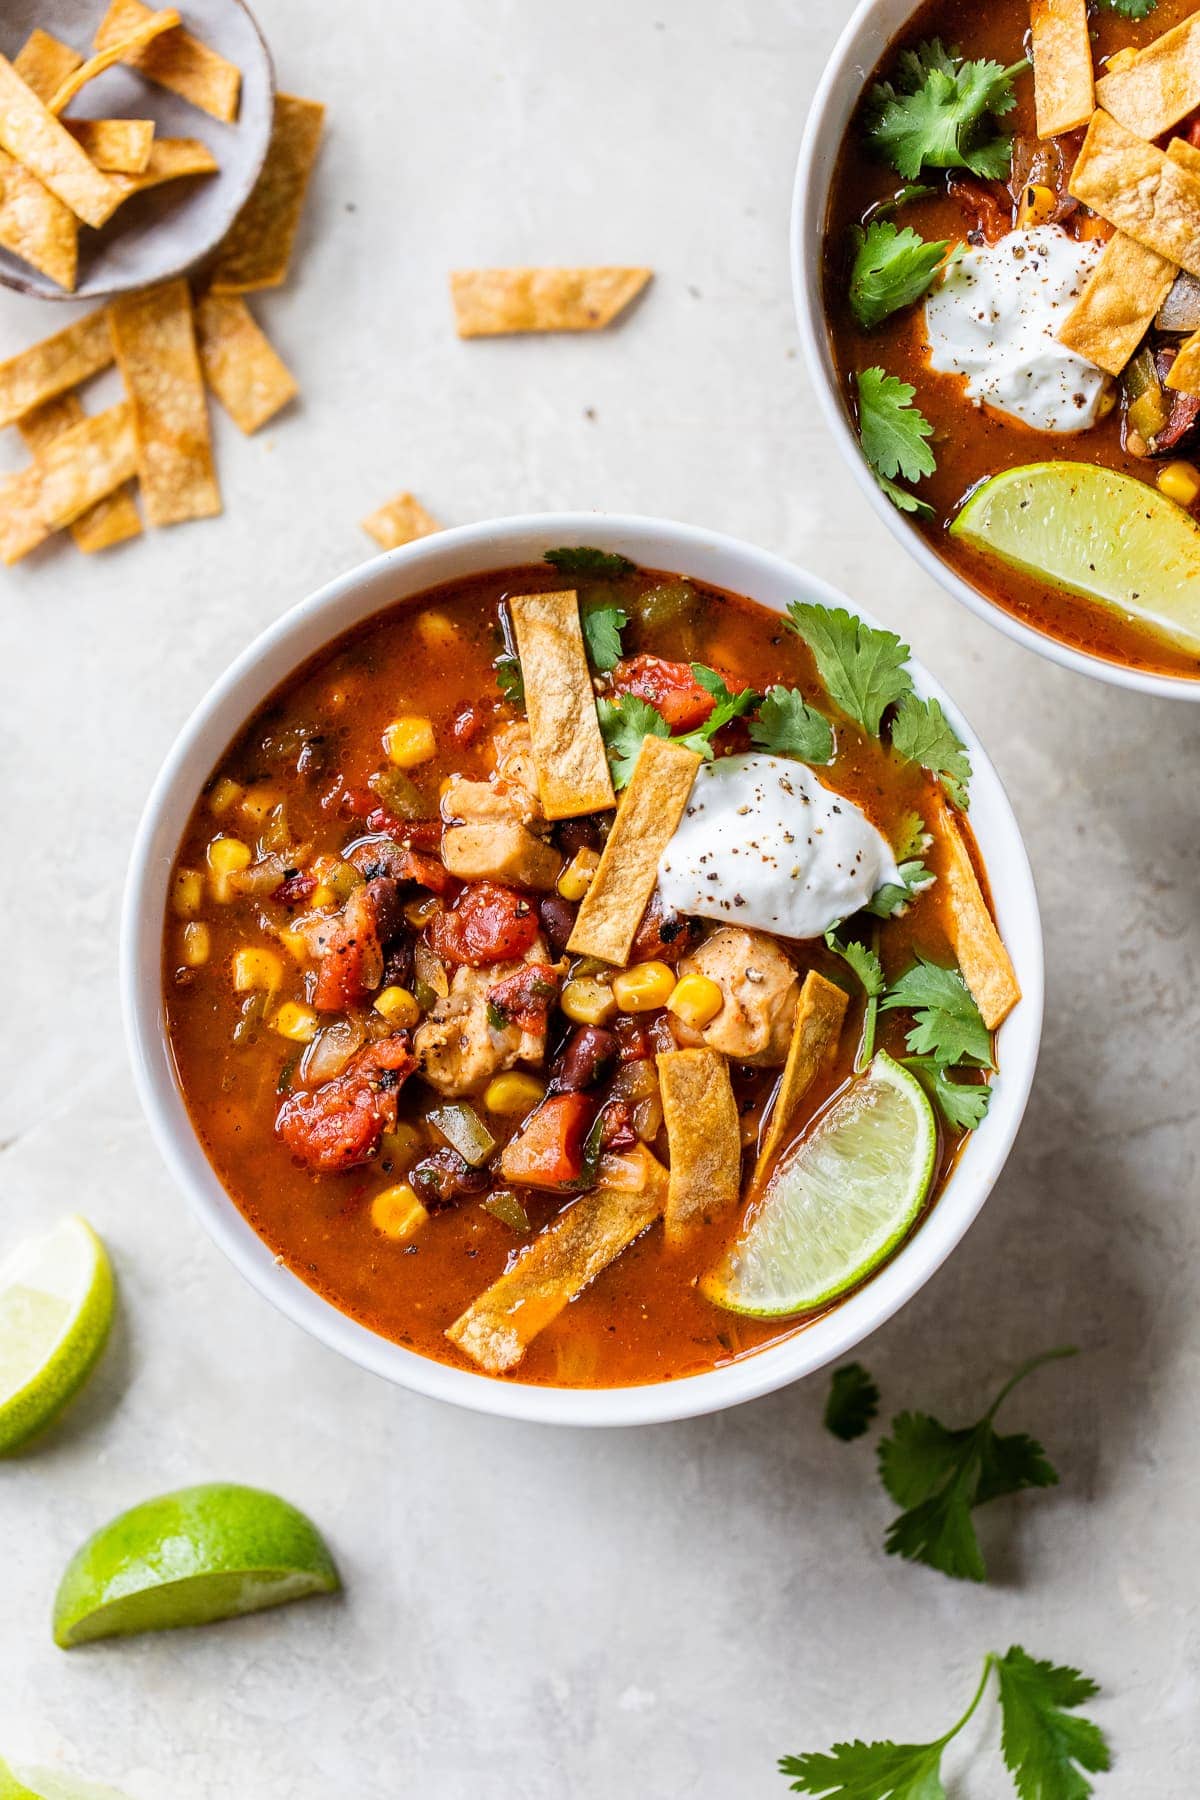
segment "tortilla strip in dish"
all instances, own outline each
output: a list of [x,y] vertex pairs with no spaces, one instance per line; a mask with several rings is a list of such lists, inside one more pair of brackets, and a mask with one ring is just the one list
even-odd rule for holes
[[210,287],[217,293],[247,292],[280,285],[287,275],[311,173],[319,149],[325,110],[321,103],[277,92],[271,135],[264,165],[251,192],[219,248]]
[[796,1011],[788,1054],[755,1167],[752,1187],[760,1188],[793,1122],[798,1105],[827,1060],[836,1050],[848,1004],[846,991],[817,972],[810,970],[804,979]]
[[702,757],[681,745],[659,737],[646,736],[592,880],[582,900],[567,947],[574,955],[590,955],[620,967],[627,963],[639,923],[656,884],[659,858],[681,819]]
[[708,1047],[661,1052],[656,1059],[670,1158],[669,1180],[665,1214],[665,1230],[668,1241],[678,1241],[693,1223],[713,1216],[737,1202],[741,1185],[741,1143],[739,1117],[727,1057]]
[[597,1187],[583,1194],[556,1217],[518,1257],[513,1266],[477,1298],[446,1331],[447,1338],[488,1373],[499,1375],[517,1364],[534,1338],[565,1310],[566,1306],[661,1214],[666,1199],[668,1174],[643,1145],[628,1154],[602,1157]]
[[149,12],[121,38],[115,39],[71,71],[45,103],[52,113],[61,114],[82,88],[117,62],[130,57],[164,32],[180,24],[180,14],[170,8],[155,12]]
[[[238,68],[179,25],[122,54],[121,59],[151,81],[175,93],[223,123],[231,123],[237,119],[241,79]],[[94,38],[94,47],[99,52],[124,39],[154,15],[140,0],[113,0]]]
[[[85,553],[94,553],[141,534],[141,520],[129,486],[123,486],[98,501],[72,521],[68,529],[78,549]],[[17,427],[23,441],[34,456],[41,455],[55,439],[84,421],[87,415],[76,393],[62,393],[22,416]]]
[[1031,0],[1031,23],[1037,130],[1039,139],[1049,139],[1087,124],[1095,108],[1095,88],[1087,0]]
[[1178,276],[1178,265],[1118,231],[1109,242],[1058,336],[1060,342],[1115,377],[1120,375],[1136,351]]
[[59,120],[21,78],[7,58],[0,56],[0,145],[84,222],[99,227],[112,212],[112,177],[102,174]]
[[939,798],[937,805],[938,840],[944,853],[944,873],[949,905],[949,936],[964,980],[989,1031],[997,1029],[1022,997],[1013,965],[989,910],[967,845],[953,810]]
[[132,408],[126,400],[55,437],[30,465],[0,485],[0,559],[7,564],[17,561],[55,531],[66,526],[136,474],[137,454]]
[[156,527],[220,513],[221,501],[213,463],[206,400],[194,332],[191,296],[186,280],[179,280],[120,298],[109,309],[115,356],[135,413],[138,473],[148,522]]
[[523,680],[533,756],[542,807],[547,820],[570,818],[615,806],[616,800],[597,714],[595,695],[583,637],[575,590],[514,596],[509,602]]
[[1143,139],[1156,139],[1200,105],[1200,12],[1193,15],[1140,51],[1128,66],[1101,77],[1096,85],[1097,104]]
[[0,148],[0,245],[51,279],[67,293],[75,290],[78,256],[78,217],[17,161]]
[[83,64],[84,58],[67,44],[37,26],[31,33],[13,61],[13,67],[39,99],[47,103],[71,74]]
[[1124,127],[1100,109],[1094,115],[1070,180],[1069,193],[1119,230],[1193,274],[1200,275],[1200,178],[1177,157],[1171,158]]
[[361,521],[362,527],[384,551],[392,549],[440,531],[441,525],[410,492],[401,492]]
[[111,211],[115,212],[117,208],[132,196],[173,180],[216,173],[219,166],[211,151],[201,140],[190,138],[155,137],[145,170],[139,175],[114,174],[108,177],[113,185],[114,194]]
[[209,293],[200,297],[194,306],[199,357],[206,382],[239,429],[250,435],[271,419],[300,392],[298,384],[253,317],[243,298]]
[[510,334],[587,331],[604,329],[624,310],[649,281],[652,271],[647,268],[604,267],[574,268],[525,268],[453,271],[449,278],[458,336],[462,338]]
[[1194,396],[1200,394],[1200,331],[1196,331],[1183,342],[1176,358],[1165,378],[1165,386],[1173,390]]
[[144,172],[148,164],[155,135],[153,120],[112,118],[108,119],[64,119],[65,127],[100,169],[107,173],[137,175]]
[[0,427],[10,425],[38,405],[78,385],[113,363],[113,351],[106,312],[101,308],[72,321],[65,328],[0,364]]

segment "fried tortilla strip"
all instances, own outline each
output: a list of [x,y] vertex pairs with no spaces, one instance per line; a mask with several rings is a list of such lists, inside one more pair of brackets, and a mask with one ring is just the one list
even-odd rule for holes
[[661,1214],[666,1199],[667,1172],[643,1146],[628,1154],[601,1158],[599,1185],[562,1211],[519,1256],[514,1265],[472,1303],[444,1334],[489,1374],[500,1374],[515,1366],[538,1334]]
[[0,148],[0,245],[51,279],[66,292],[74,291],[77,276],[78,226],[76,215],[21,165]]
[[13,62],[15,70],[40,100],[46,104],[71,74],[83,64],[84,58],[70,46],[39,27],[33,30]]
[[133,195],[177,179],[216,173],[219,166],[210,149],[199,139],[163,137],[153,141],[145,170],[139,175],[112,175],[108,177],[113,186],[112,212]]
[[592,268],[520,268],[452,271],[449,279],[458,335],[462,338],[523,333],[576,332],[604,329],[623,311],[650,280],[652,272],[649,268],[596,267]]
[[1109,242],[1058,336],[1063,344],[1115,377],[1119,375],[1133,356],[1178,276],[1177,265],[1119,231]]
[[[178,95],[222,122],[231,123],[237,119],[241,77],[238,68],[178,25],[135,48],[122,52],[121,59],[148,79]],[[139,0],[113,0],[93,40],[96,51],[102,51],[126,39],[155,15]]]
[[847,992],[815,971],[809,971],[801,988],[788,1055],[754,1171],[753,1188],[760,1188],[793,1122],[799,1103],[814,1081],[826,1059],[835,1052],[848,1003]]
[[1173,390],[1195,396],[1200,394],[1200,330],[1183,341],[1175,361],[1165,378],[1165,385]]
[[543,810],[549,820],[568,818],[614,807],[616,802],[600,727],[575,590],[516,596],[509,601],[523,678],[533,755]]
[[147,169],[155,134],[155,126],[152,120],[114,118],[110,119],[66,119],[63,124],[100,170],[108,173],[139,175]]
[[100,500],[133,477],[136,470],[136,445],[131,405],[123,402],[56,436],[30,465],[0,485],[0,560],[7,564],[15,563],[56,530],[66,527]]
[[113,303],[108,314],[116,357],[132,405],[136,429],[137,466],[148,523],[159,526],[220,513],[221,501],[213,463],[207,410],[194,330],[191,297],[186,280],[182,279],[123,297]]
[[195,315],[198,349],[204,377],[216,397],[242,432],[251,435],[300,393],[297,382],[254,319],[245,301],[241,297],[206,294],[196,303]]
[[[129,487],[124,485],[79,515],[68,527],[76,545],[84,553],[94,553],[142,533],[141,521]],[[42,454],[56,438],[83,422],[86,416],[77,394],[64,393],[35,408],[20,419],[18,429],[23,441],[35,456]]]
[[581,903],[567,947],[572,954],[593,956],[622,967],[628,960],[637,929],[656,883],[659,858],[682,817],[702,757],[679,744],[654,736],[645,737],[630,782],[623,795],[593,879]]
[[1142,139],[1156,139],[1200,105],[1200,12],[1195,14],[1151,43],[1126,67],[1102,77],[1096,84],[1097,103]]
[[1032,51],[1034,66],[1037,131],[1039,139],[1049,139],[1087,124],[1096,106],[1092,53],[1088,23],[1087,0],[1031,0]]
[[1200,275],[1200,178],[1177,157],[1170,157],[1117,122],[1103,110],[1095,112],[1070,180],[1069,193],[1130,237],[1193,274]]
[[656,1059],[670,1154],[669,1182],[665,1214],[665,1232],[668,1242],[678,1242],[697,1221],[710,1218],[737,1202],[741,1184],[741,1142],[738,1110],[733,1091],[728,1060],[719,1052],[706,1047],[660,1053]]
[[442,527],[411,493],[403,491],[360,522],[363,529],[386,551],[438,532]]
[[989,1031],[998,1028],[1022,996],[1010,958],[993,921],[956,814],[940,797],[937,802],[938,837],[945,860],[944,876],[949,907],[949,936],[963,977]]
[[113,352],[106,312],[102,308],[77,319],[60,331],[0,364],[0,427],[7,426],[47,400],[77,386],[113,363]]
[[180,25],[180,15],[176,10],[167,8],[156,12],[150,11],[122,37],[113,40],[86,61],[78,65],[63,81],[46,103],[50,111],[57,115],[62,113],[68,105],[88,83],[119,61],[132,60],[141,49],[164,32]]
[[220,246],[211,285],[216,293],[246,292],[280,285],[287,275],[308,184],[319,146],[325,108],[317,102],[284,94],[276,94],[272,131],[264,166],[251,193]]
[[85,222],[95,226],[102,225],[112,210],[112,177],[102,174],[59,120],[29,88],[7,59],[0,55],[0,146],[34,175],[38,181]]

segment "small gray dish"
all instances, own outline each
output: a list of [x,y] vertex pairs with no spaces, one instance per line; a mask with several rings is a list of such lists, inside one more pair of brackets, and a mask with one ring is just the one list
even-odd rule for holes
[[[196,137],[208,145],[220,166],[216,174],[181,179],[129,198],[99,232],[80,223],[78,283],[72,294],[0,247],[0,284],[46,299],[102,299],[187,273],[214,251],[253,188],[266,156],[273,116],[274,74],[269,51],[255,20],[241,0],[190,0],[176,6],[185,27],[242,71],[238,120],[228,125],[118,63],[85,86],[67,110],[69,117],[152,117],[158,137]],[[0,52],[12,60],[36,25],[64,41],[85,57],[93,54],[92,39],[106,10],[107,0],[4,0],[0,12]]]

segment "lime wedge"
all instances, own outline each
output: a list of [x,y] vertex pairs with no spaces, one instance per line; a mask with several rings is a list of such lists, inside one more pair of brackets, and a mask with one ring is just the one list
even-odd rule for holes
[[933,1108],[916,1078],[881,1051],[866,1070],[819,1119],[815,1127],[779,1164],[737,1242],[719,1265],[700,1280],[707,1299],[731,1311],[762,1317],[784,1317],[819,1308],[867,1277],[908,1233],[928,1193],[935,1167],[938,1137]]
[[340,1588],[337,1570],[321,1535],[302,1513],[272,1493],[231,1484],[210,1484],[182,1490],[144,1503],[111,1521],[81,1547],[65,1572],[55,1600],[53,1636],[62,1649],[107,1637],[203,1624],[239,1616]]
[[126,1800],[116,1790],[77,1778],[39,1769],[22,1769],[19,1775],[0,1759],[0,1800]]
[[11,1453],[50,1422],[85,1382],[104,1347],[113,1317],[114,1289],[111,1267],[101,1241],[80,1217],[68,1217],[48,1235],[22,1243],[0,1263],[0,1456]]
[[36,1793],[20,1781],[4,1760],[0,1758],[0,1800],[38,1800]]
[[1098,465],[1074,462],[1053,462],[1016,467],[990,478],[979,487],[950,527],[950,535],[1015,567],[1136,620],[1186,649],[1200,651],[1200,528],[1187,512],[1146,483]]

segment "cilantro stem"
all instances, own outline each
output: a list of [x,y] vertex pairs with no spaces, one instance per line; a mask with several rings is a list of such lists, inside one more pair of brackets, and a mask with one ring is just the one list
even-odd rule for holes
[[1005,1400],[1017,1385],[1039,1367],[1052,1361],[1073,1357],[1079,1353],[1076,1346],[1064,1346],[1049,1350],[1029,1359],[1019,1367],[1004,1385],[985,1416],[988,1421],[992,1420]]
[[862,1033],[859,1051],[855,1065],[855,1074],[862,1074],[872,1061],[874,1053],[879,1002],[877,996],[869,996],[866,1001]]
[[942,1746],[946,1745],[963,1730],[980,1704],[997,1658],[994,1652],[988,1652],[984,1660],[982,1674],[975,1693],[966,1710],[960,1718],[942,1738],[936,1741]]

